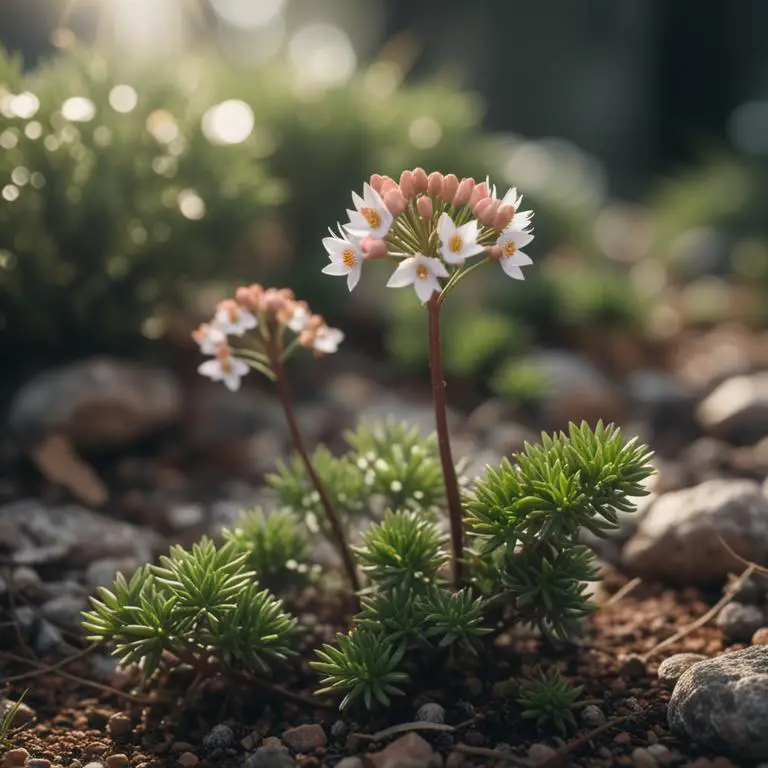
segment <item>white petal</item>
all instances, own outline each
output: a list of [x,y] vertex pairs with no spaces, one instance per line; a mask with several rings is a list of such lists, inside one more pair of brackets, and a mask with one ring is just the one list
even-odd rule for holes
[[453,221],[447,212],[443,212],[439,218],[438,223],[438,233],[440,241],[447,249],[448,242],[452,236],[456,233],[457,229]]
[[403,287],[412,283],[417,279],[416,276],[417,257],[410,257],[403,260],[392,274],[387,283],[387,287]]
[[334,237],[325,237],[322,241],[324,247],[332,260],[337,260],[340,256],[341,252],[350,246],[350,243],[344,240]]
[[350,268],[340,262],[332,262],[324,267],[321,272],[328,275],[339,276],[350,274]]
[[368,203],[369,207],[373,207],[381,211],[381,209],[387,210],[383,199],[378,192],[374,189],[366,182],[364,185],[364,200]]
[[532,233],[520,230],[512,230],[508,229],[501,234],[497,240],[497,245],[503,246],[505,243],[513,242],[516,248],[522,247],[529,243],[533,240],[533,235]]
[[440,289],[439,283],[435,277],[430,275],[430,276],[422,280],[420,279],[415,281],[414,286],[417,295],[422,303],[426,303],[435,291],[439,291]]
[[502,258],[500,261],[501,267],[506,274],[513,279],[524,280],[524,275],[519,266],[512,264],[510,258]]
[[505,259],[511,264],[522,267],[533,264],[532,259],[528,255],[521,251],[516,251],[514,255]]
[[476,255],[481,253],[485,250],[484,246],[480,245],[474,241],[467,244],[462,250],[461,254],[463,259],[469,258]]
[[472,220],[458,228],[458,232],[461,236],[465,244],[476,240],[478,232],[478,225],[476,220]]
[[230,372],[222,377],[223,382],[228,389],[233,392],[237,391],[240,387],[241,381],[241,376],[233,372]]
[[456,253],[452,252],[446,244],[440,247],[440,253],[445,261],[451,264],[463,264],[465,257],[463,250]]
[[446,278],[450,276],[445,266],[441,260],[436,258],[423,257],[425,265],[426,265],[433,276]]
[[350,292],[355,288],[359,281],[361,274],[361,269],[358,265],[358,267],[350,269],[347,278],[347,287]]
[[352,193],[352,199],[354,204],[356,208],[365,207],[366,203],[364,199],[357,194],[354,190]]
[[208,360],[202,363],[197,369],[198,373],[215,381],[221,380],[222,376],[222,372],[220,364],[218,360],[214,359],[212,360]]
[[258,324],[258,320],[253,314],[246,310],[241,310],[240,321],[241,326],[245,329],[248,330],[255,328]]
[[232,372],[239,377],[245,376],[248,373],[250,369],[248,365],[244,360],[237,358],[232,358],[230,362],[232,367]]

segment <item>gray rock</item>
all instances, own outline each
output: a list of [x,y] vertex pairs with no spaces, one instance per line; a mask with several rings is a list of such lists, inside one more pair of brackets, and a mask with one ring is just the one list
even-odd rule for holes
[[428,702],[419,707],[415,715],[415,720],[432,723],[441,724],[445,722],[445,710],[439,703],[433,702]]
[[40,374],[27,382],[15,395],[9,408],[9,427],[26,445],[33,445],[50,432],[63,432],[78,448],[100,448],[123,445],[159,428],[175,423],[182,414],[182,398],[180,386],[170,372],[112,358],[94,358]]
[[23,592],[32,591],[43,586],[43,581],[37,572],[32,568],[25,566],[21,566],[13,570],[12,581],[15,588]]
[[235,741],[234,733],[230,727],[224,724],[218,724],[211,729],[203,738],[203,744],[205,748],[210,750],[217,749],[225,749],[231,746]]
[[159,535],[150,529],[115,520],[79,506],[72,505],[52,507],[32,499],[25,499],[0,508],[0,517],[6,527],[13,528],[15,545],[11,555],[16,563],[28,565],[45,564],[58,564],[81,568],[99,559],[129,557],[141,562],[151,561],[155,553],[163,548],[163,542]]
[[291,749],[297,752],[304,753],[310,752],[319,747],[324,746],[327,742],[327,738],[322,726],[316,723],[307,723],[286,730],[282,735],[282,741]]
[[717,616],[716,624],[722,629],[727,639],[734,642],[749,642],[755,632],[764,626],[766,617],[764,611],[756,606],[731,602],[724,607]]
[[734,596],[734,601],[745,605],[759,605],[765,602],[768,586],[768,582],[765,577],[759,574],[753,574],[745,580]]
[[277,747],[265,746],[257,749],[249,756],[245,760],[243,764],[245,768],[296,768],[297,764],[285,747]]
[[633,768],[658,768],[659,764],[655,758],[647,749],[640,747],[633,749],[631,756]]
[[725,654],[696,664],[687,670],[678,681],[669,702],[668,719],[670,727],[679,737],[691,740],[710,749],[726,752],[729,756],[756,760],[768,758],[768,646],[752,646],[743,650]]
[[586,705],[581,712],[581,718],[585,726],[591,729],[599,727],[606,722],[606,717],[602,710],[595,705]]
[[528,748],[528,757],[533,766],[538,766],[543,765],[556,756],[556,750],[542,743],[535,743]]
[[693,665],[708,659],[705,655],[693,653],[678,653],[662,661],[657,670],[657,675],[661,686],[669,689],[673,688],[681,676]]
[[330,732],[332,737],[336,739],[343,738],[349,732],[349,727],[347,723],[343,720],[337,720],[331,725]]
[[89,592],[94,592],[100,587],[111,587],[118,573],[121,573],[128,580],[140,566],[140,562],[132,558],[104,558],[91,563],[86,570],[85,575],[85,584]]
[[642,519],[635,534],[623,549],[622,560],[628,572],[650,580],[661,579],[685,585],[720,583],[734,568],[734,558],[723,545],[719,537],[744,558],[761,564],[768,556],[768,500],[753,480],[709,480],[692,488],[665,494],[654,503]]
[[336,768],[364,768],[364,764],[360,758],[356,756],[347,756],[340,761],[336,764]]
[[89,608],[89,601],[82,597],[70,595],[64,595],[47,600],[41,607],[40,612],[43,618],[57,627],[76,632],[81,632],[82,612]]
[[754,442],[768,433],[768,372],[763,371],[747,375],[734,376],[724,381],[701,402],[697,411],[697,417],[702,427],[710,433],[736,443],[745,444]]
[[35,651],[41,656],[50,655],[65,655],[75,650],[65,641],[62,632],[55,626],[46,620],[41,620],[34,646]]
[[391,743],[381,751],[367,755],[375,768],[425,768],[429,766],[442,764],[442,759],[427,741],[415,732],[410,732]]
[[37,629],[39,618],[39,614],[37,610],[31,606],[27,605],[17,606],[14,612],[14,616],[22,638],[27,643],[31,642]]

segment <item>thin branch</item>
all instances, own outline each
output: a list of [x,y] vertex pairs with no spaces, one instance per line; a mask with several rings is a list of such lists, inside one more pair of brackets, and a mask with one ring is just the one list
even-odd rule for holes
[[640,577],[636,577],[622,587],[603,604],[599,606],[599,610],[606,610],[614,605],[633,591],[642,583],[642,579]]
[[507,762],[513,765],[522,768],[531,768],[532,764],[530,760],[496,749],[469,746],[469,745],[462,743],[454,745],[454,750],[470,757],[482,757]]
[[585,746],[604,732],[630,719],[633,715],[623,715],[611,719],[583,735],[560,747],[556,750],[556,754],[541,764],[539,768],[566,768],[570,762],[570,753]]
[[96,642],[86,648],[59,661],[53,664],[41,667],[32,671],[4,678],[0,678],[0,684],[6,684],[36,677],[43,674],[57,671],[73,662],[81,659],[93,652],[99,646]]

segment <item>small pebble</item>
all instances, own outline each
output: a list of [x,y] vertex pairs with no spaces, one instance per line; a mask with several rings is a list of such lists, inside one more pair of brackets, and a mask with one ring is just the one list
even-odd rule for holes
[[330,732],[332,737],[338,739],[343,738],[347,733],[349,729],[347,723],[342,720],[337,720],[331,725]]
[[445,765],[446,768],[461,768],[467,764],[467,760],[466,756],[461,753],[462,752],[454,751],[449,754],[446,760]]
[[310,724],[303,724],[285,731],[282,735],[282,739],[285,745],[286,745],[295,752],[304,753],[310,752],[317,748],[327,744],[327,737],[322,727],[316,723]]
[[0,716],[4,716],[8,713],[12,711],[14,712],[11,722],[11,726],[15,728],[22,726],[32,721],[36,716],[36,711],[23,702],[19,702],[8,699],[0,699]]
[[103,768],[103,764],[100,762],[92,761],[94,762],[89,762],[83,767],[86,768]]
[[4,765],[9,767],[23,765],[30,756],[28,751],[24,748],[17,748],[6,751],[4,759]]
[[662,661],[657,670],[657,675],[661,686],[670,689],[674,687],[680,677],[693,665],[708,658],[707,656],[701,654],[691,653],[678,653]]
[[259,733],[255,732],[248,734],[240,741],[240,745],[244,750],[249,751],[253,749],[258,743],[260,739]]
[[639,656],[631,655],[624,660],[619,670],[619,674],[623,677],[635,680],[644,677],[646,673],[646,664]]
[[553,758],[557,753],[554,749],[544,744],[536,743],[531,746],[528,751],[528,756],[531,762],[535,766],[542,765]]
[[415,721],[434,723],[437,724],[441,724],[445,722],[445,710],[441,705],[435,702],[428,702],[421,706],[417,711],[415,715]]
[[268,748],[274,748],[279,749],[284,747],[282,740],[278,737],[271,736],[267,737],[263,740],[262,746]]
[[127,756],[121,753],[117,753],[112,755],[107,758],[105,762],[106,768],[123,768],[129,764],[129,760]]
[[177,741],[172,743],[170,748],[172,752],[177,753],[188,752],[194,750],[194,745],[188,742],[182,741]]
[[630,733],[625,731],[622,731],[614,737],[613,741],[616,743],[627,743],[631,741],[632,737]]
[[222,724],[218,724],[211,729],[203,738],[203,744],[205,748],[209,750],[218,749],[225,749],[234,743],[234,734],[232,730],[229,726]]
[[764,625],[765,621],[763,610],[755,606],[732,602],[725,606],[720,612],[716,620],[717,626],[721,628],[727,639],[736,642],[748,642],[756,631]]
[[666,745],[659,743],[653,743],[646,748],[649,754],[651,754],[658,763],[662,765],[666,765],[674,760],[674,756],[670,749]]
[[471,677],[466,680],[466,686],[468,691],[472,697],[478,697],[482,694],[483,690],[483,686],[481,681],[476,677]]
[[464,740],[468,745],[473,746],[485,746],[486,742],[485,736],[479,731],[475,729],[471,729],[466,732]]
[[244,768],[296,768],[297,764],[285,747],[262,746],[253,752],[244,762]]
[[356,756],[347,756],[340,761],[336,764],[336,768],[364,768],[364,764],[360,758]]
[[178,764],[184,768],[193,768],[199,763],[199,759],[194,753],[186,751],[182,753],[178,758]]
[[51,762],[46,759],[31,758],[27,760],[25,764],[27,768],[51,768]]
[[581,711],[581,718],[584,724],[591,729],[599,727],[605,723],[606,719],[605,715],[600,708],[595,705],[588,705]]
[[116,738],[124,737],[133,732],[133,724],[130,717],[123,713],[116,713],[109,718],[107,725],[108,731],[110,735]]
[[634,768],[658,768],[659,765],[657,761],[647,749],[639,747],[632,751],[631,757]]
[[751,644],[755,645],[759,645],[768,644],[768,627],[761,627],[755,631],[751,639]]
[[99,742],[90,742],[85,748],[85,752],[90,754],[99,755],[103,754],[107,752],[109,748],[106,744]]

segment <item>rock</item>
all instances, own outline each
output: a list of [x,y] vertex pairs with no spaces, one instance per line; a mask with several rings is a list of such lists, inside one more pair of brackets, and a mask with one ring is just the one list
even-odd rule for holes
[[672,689],[683,674],[693,665],[708,659],[705,655],[694,653],[678,653],[662,661],[657,670],[657,676],[662,687]]
[[364,764],[360,758],[356,756],[347,756],[340,761],[336,764],[336,768],[364,768]]
[[84,768],[103,768],[103,764],[100,762],[94,761],[92,761],[85,764]]
[[51,764],[50,760],[46,759],[38,758],[31,758],[26,761],[26,768],[51,768]]
[[415,732],[410,732],[390,744],[384,749],[376,753],[369,754],[368,757],[375,768],[425,768],[432,765],[438,766],[442,764],[442,759],[425,740]]
[[[382,421],[390,418],[398,422],[403,421],[418,428],[422,436],[427,437],[435,433],[435,419],[433,407],[430,401],[422,400],[407,400],[392,394],[383,394],[382,396],[361,411],[359,417],[359,422],[371,422]],[[452,433],[458,426],[460,421],[458,413],[449,409],[447,414],[449,427]]]
[[756,760],[768,758],[768,646],[756,645],[695,664],[680,677],[670,699],[668,707],[668,719],[670,727],[679,737],[691,740],[710,749],[723,751],[730,756]]
[[602,710],[595,705],[586,705],[581,712],[581,718],[585,726],[586,726],[590,729],[598,728],[606,722],[606,717]]
[[6,768],[12,768],[23,765],[30,756],[28,751],[24,748],[13,748],[15,749],[10,749],[5,753],[2,765]]
[[121,738],[127,736],[133,732],[133,724],[131,718],[127,715],[123,713],[114,713],[109,719],[107,725],[108,731],[110,735],[116,738]]
[[767,584],[765,577],[758,574],[752,573],[742,584],[734,595],[733,600],[738,603],[746,605],[759,605],[765,601]]
[[330,732],[332,737],[336,739],[343,738],[349,732],[349,727],[344,720],[337,720],[331,725]]
[[117,753],[107,757],[105,762],[106,768],[123,768],[128,765],[130,761],[126,755],[121,753]]
[[415,715],[415,720],[432,723],[441,724],[445,722],[445,709],[439,704],[435,702],[428,702],[419,707]]
[[297,764],[285,747],[262,746],[254,751],[244,762],[244,768],[296,768]]
[[548,761],[555,757],[557,753],[556,750],[542,743],[534,743],[528,750],[528,758],[533,766],[539,766],[543,765]]
[[46,620],[41,620],[34,646],[35,651],[41,656],[45,656],[50,654],[57,655],[65,655],[74,649],[65,641],[62,632],[55,626]]
[[676,761],[676,758],[674,754],[666,745],[659,743],[649,744],[646,750],[660,765],[665,765]]
[[130,558],[139,562],[148,562],[154,559],[154,554],[163,548],[163,540],[152,530],[112,519],[79,506],[72,505],[55,507],[48,506],[36,500],[25,499],[0,508],[0,517],[5,525],[13,527],[17,542],[12,555],[14,562],[27,565],[56,564],[81,568],[97,560],[105,558]]
[[743,558],[760,563],[768,557],[768,500],[755,482],[748,480],[724,480],[711,480],[691,488],[665,494],[654,503],[642,519],[635,534],[623,549],[622,561],[627,570],[646,579],[666,580],[685,585],[720,583],[739,564],[722,544],[718,535]]
[[619,670],[619,674],[623,677],[635,680],[642,678],[646,673],[646,664],[639,656],[633,655],[629,655],[622,663]]
[[235,739],[234,734],[231,728],[224,724],[218,724],[211,729],[203,738],[203,746],[207,749],[211,750],[216,749],[225,749],[233,745]]
[[12,581],[14,588],[23,592],[28,591],[32,591],[42,587],[43,583],[41,578],[37,572],[32,568],[25,566],[21,566],[13,570],[12,577]]
[[737,444],[749,444],[765,436],[768,431],[768,372],[763,371],[752,374],[733,376],[720,384],[701,402],[697,410],[697,417],[701,425],[707,432]]
[[184,768],[193,768],[200,762],[198,757],[192,752],[187,751],[180,754],[177,760],[178,764]]
[[44,435],[54,432],[64,433],[77,448],[98,449],[123,445],[153,431],[177,422],[182,413],[182,398],[180,386],[170,372],[112,358],[93,358],[40,374],[29,381],[16,393],[9,407],[8,423],[13,433],[29,446],[37,443]]
[[756,645],[768,645],[768,627],[761,627],[755,631],[751,639],[751,644]]
[[765,615],[763,610],[755,606],[731,602],[724,607],[717,616],[716,623],[722,630],[727,639],[734,642],[748,642],[754,633],[765,624]]
[[291,749],[297,752],[304,753],[308,753],[319,747],[326,745],[327,741],[326,735],[322,727],[316,723],[308,723],[286,730],[282,735],[282,741]]
[[14,713],[11,722],[11,727],[16,728],[30,723],[36,716],[36,711],[23,702],[19,702],[8,699],[0,699],[0,717],[5,718],[12,710]]
[[508,457],[520,452],[524,449],[525,443],[537,444],[541,437],[531,430],[517,423],[508,421],[493,425],[488,431],[485,439],[491,449],[504,456]]
[[118,572],[122,574],[128,580],[140,566],[140,562],[132,558],[105,558],[94,561],[87,567],[84,579],[89,592],[94,592],[100,587],[111,587]]
[[52,598],[41,605],[40,612],[43,618],[57,627],[78,633],[81,631],[82,613],[90,608],[89,601],[83,597],[72,595],[63,595]]
[[633,749],[631,754],[632,764],[634,768],[658,768],[659,764],[655,758],[647,749],[640,747]]
[[13,614],[20,633],[23,640],[28,643],[31,642],[37,629],[39,621],[39,615],[36,609],[28,605],[23,605],[16,608]]

